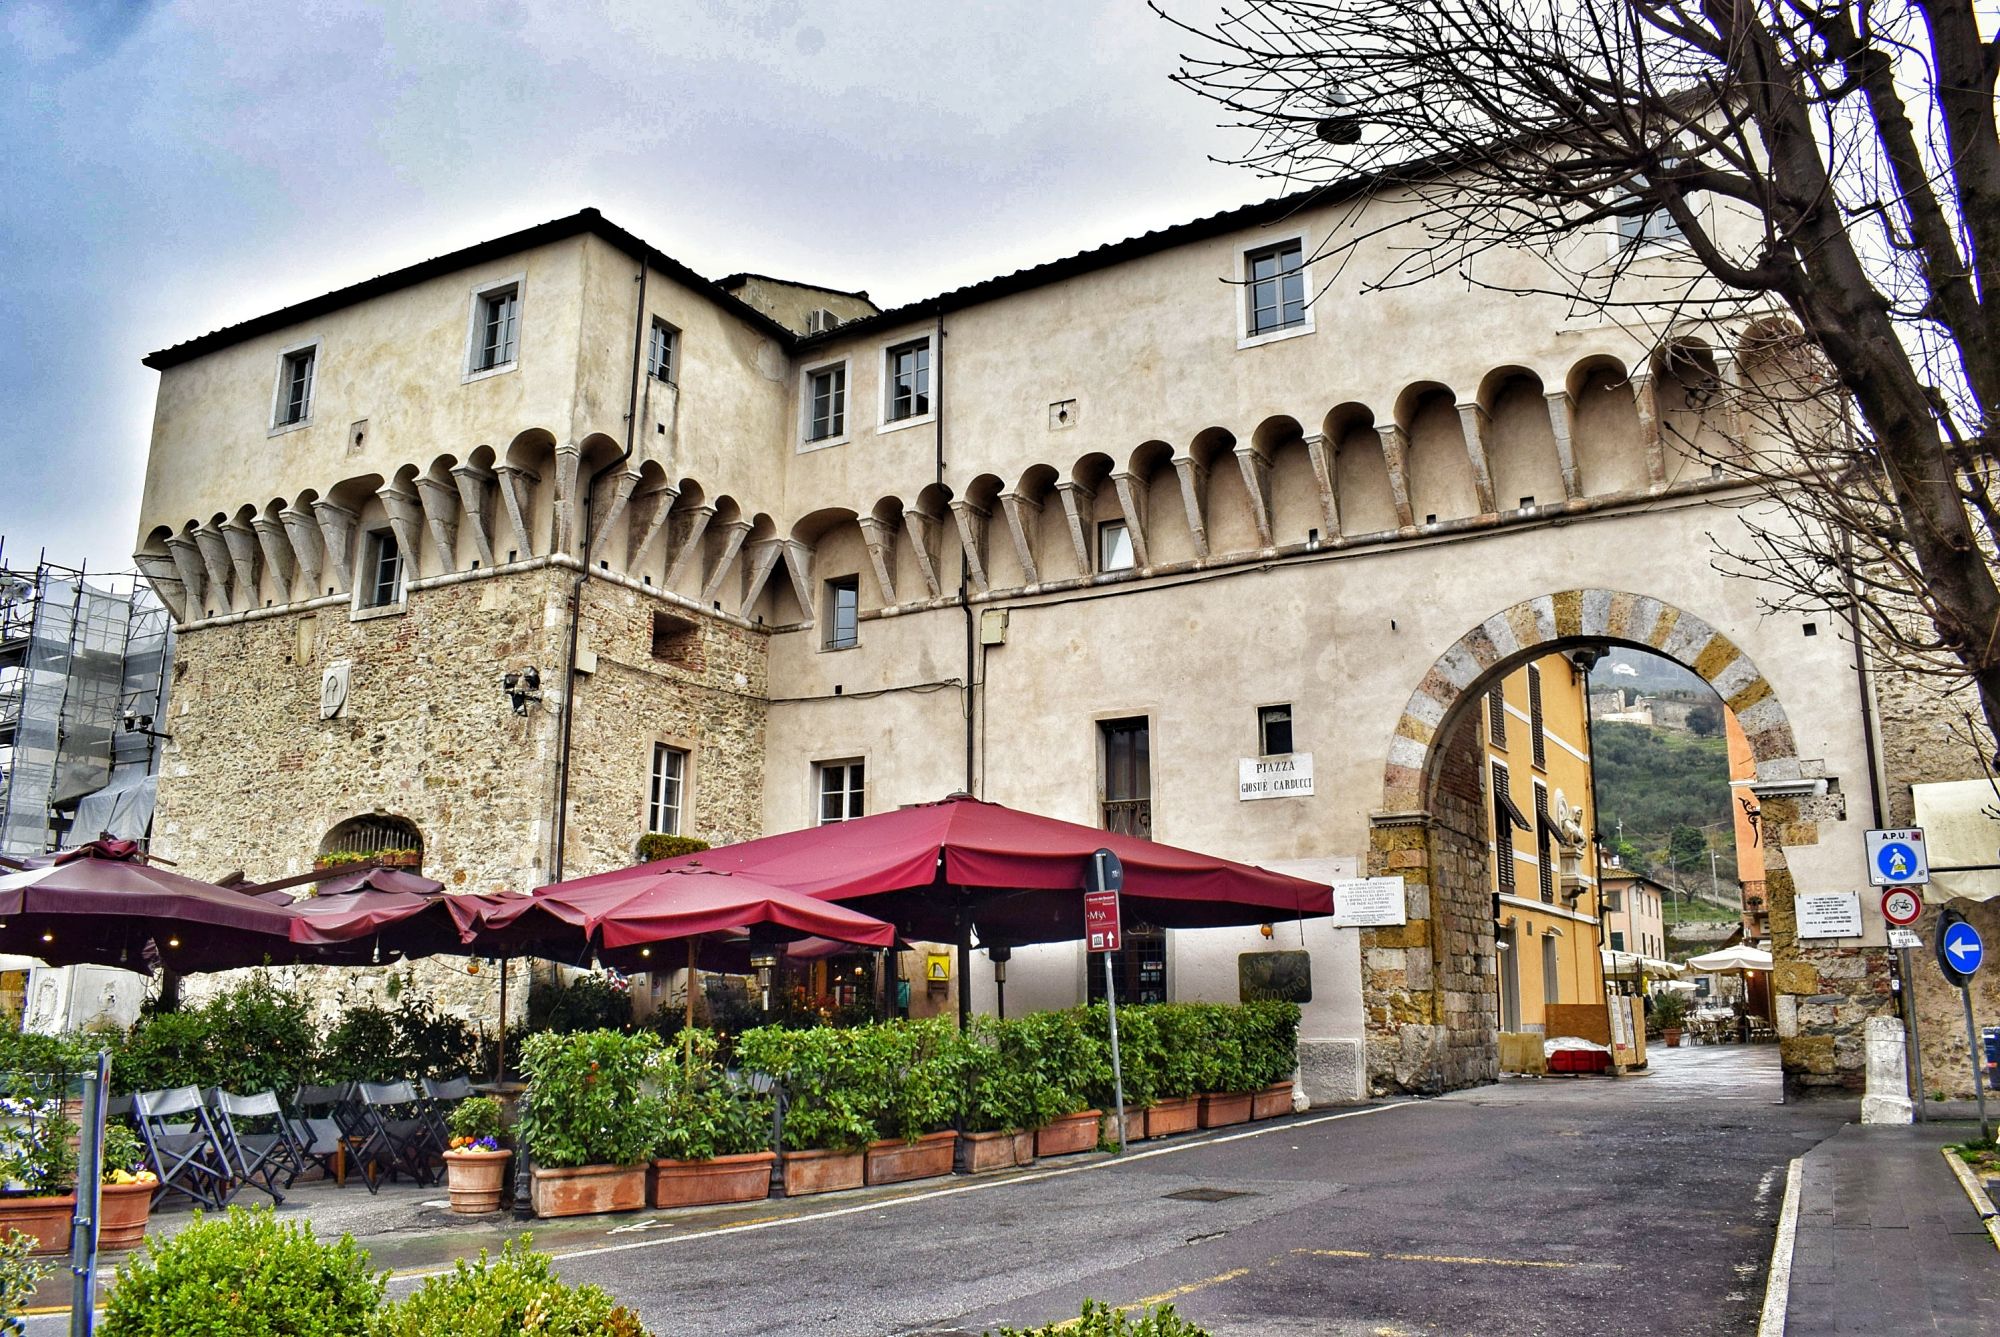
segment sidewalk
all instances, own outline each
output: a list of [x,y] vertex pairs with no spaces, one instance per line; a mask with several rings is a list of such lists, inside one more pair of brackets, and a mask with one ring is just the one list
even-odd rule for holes
[[1790,1337],[1819,1337],[1824,1334],[1930,1333],[1975,1335],[2000,1333],[2000,1254],[1938,1148],[1977,1135],[1977,1124],[1929,1123],[1910,1127],[1846,1127],[1802,1157],[1797,1226],[1784,1331]]

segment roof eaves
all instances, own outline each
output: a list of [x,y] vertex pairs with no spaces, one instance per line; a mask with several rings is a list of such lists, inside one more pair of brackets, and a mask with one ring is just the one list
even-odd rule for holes
[[197,336],[147,355],[142,364],[160,371],[293,324],[500,257],[584,235],[596,236],[636,259],[641,259],[788,348],[798,337],[792,331],[678,261],[603,217],[594,207],[450,252]]

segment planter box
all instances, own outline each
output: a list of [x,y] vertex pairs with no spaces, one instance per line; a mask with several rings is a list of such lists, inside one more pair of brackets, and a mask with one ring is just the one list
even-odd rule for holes
[[477,1215],[498,1212],[506,1181],[506,1170],[513,1153],[509,1149],[490,1151],[455,1150],[444,1153],[451,1210],[457,1214]]
[[1053,1156],[1078,1153],[1095,1149],[1097,1142],[1101,1110],[1089,1109],[1056,1119],[1035,1133],[1035,1150],[1037,1156]]
[[1293,1094],[1293,1083],[1288,1080],[1271,1085],[1254,1094],[1252,1113],[1252,1119],[1266,1119],[1294,1113]]
[[119,1251],[133,1249],[143,1242],[150,1215],[150,1207],[157,1180],[120,1185],[108,1184],[101,1185],[98,1234],[100,1251]]
[[[41,1257],[68,1252],[71,1221],[76,1202],[74,1193],[57,1196],[35,1197],[0,1197],[0,1238],[9,1230],[17,1231],[37,1241],[30,1252]],[[145,1185],[148,1191],[158,1185]]]
[[1211,1093],[1200,1096],[1199,1125],[1205,1129],[1224,1127],[1248,1122],[1252,1115],[1254,1092],[1235,1093]]
[[861,1151],[810,1150],[783,1153],[781,1157],[784,1193],[787,1197],[808,1195],[863,1187],[865,1180],[865,1154]]
[[531,1169],[531,1203],[534,1214],[540,1217],[563,1217],[635,1210],[646,1205],[646,1168],[643,1163],[629,1166],[598,1165],[558,1169],[536,1166]]
[[883,1185],[946,1175],[952,1172],[957,1135],[955,1131],[945,1130],[922,1135],[915,1143],[898,1139],[870,1143],[865,1156],[865,1182],[869,1185]]
[[656,1159],[647,1170],[647,1201],[655,1208],[689,1207],[764,1200],[769,1194],[775,1153],[767,1151],[692,1161]]
[[[1127,1144],[1147,1140],[1147,1114],[1144,1109],[1127,1108],[1124,1119]],[[1107,1110],[1102,1117],[1101,1140],[1113,1144],[1117,1143],[1117,1115]]]
[[1027,1140],[1030,1162],[1033,1156],[1033,1133],[1017,1134],[1010,1131],[993,1132],[961,1133],[958,1138],[959,1155],[957,1168],[960,1173],[975,1174],[988,1173],[1016,1167],[1019,1163],[1016,1146],[1017,1137]]
[[1200,1096],[1189,1096],[1159,1100],[1147,1110],[1147,1127],[1149,1136],[1154,1138],[1192,1132],[1199,1126]]

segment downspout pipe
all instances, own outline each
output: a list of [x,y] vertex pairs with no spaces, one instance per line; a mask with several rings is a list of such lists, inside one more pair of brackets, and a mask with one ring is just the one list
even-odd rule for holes
[[615,459],[590,475],[583,493],[579,531],[580,566],[572,585],[557,767],[557,789],[554,819],[554,846],[551,860],[550,881],[559,882],[565,877],[567,820],[576,691],[576,668],[579,656],[582,588],[591,575],[592,526],[595,490],[602,479],[625,465],[634,453],[637,413],[645,347],[647,265],[642,261],[636,278],[637,292],[630,386],[622,451]]

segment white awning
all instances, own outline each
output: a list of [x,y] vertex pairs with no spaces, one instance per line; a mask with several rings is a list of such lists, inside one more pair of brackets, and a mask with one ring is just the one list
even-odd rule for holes
[[1738,944],[1714,952],[1690,957],[1685,964],[1690,971],[1702,974],[1726,974],[1753,971],[1769,971],[1772,967],[1772,956],[1770,952],[1742,944]]
[[1916,826],[1923,828],[1932,878],[1924,898],[1937,905],[1958,897],[1981,901],[2000,896],[2000,795],[1990,780],[1975,780],[1912,785]]
[[1606,948],[1600,950],[1604,973],[1609,977],[1628,978],[1642,974],[1659,979],[1674,978],[1686,973],[1682,966],[1667,960]]

